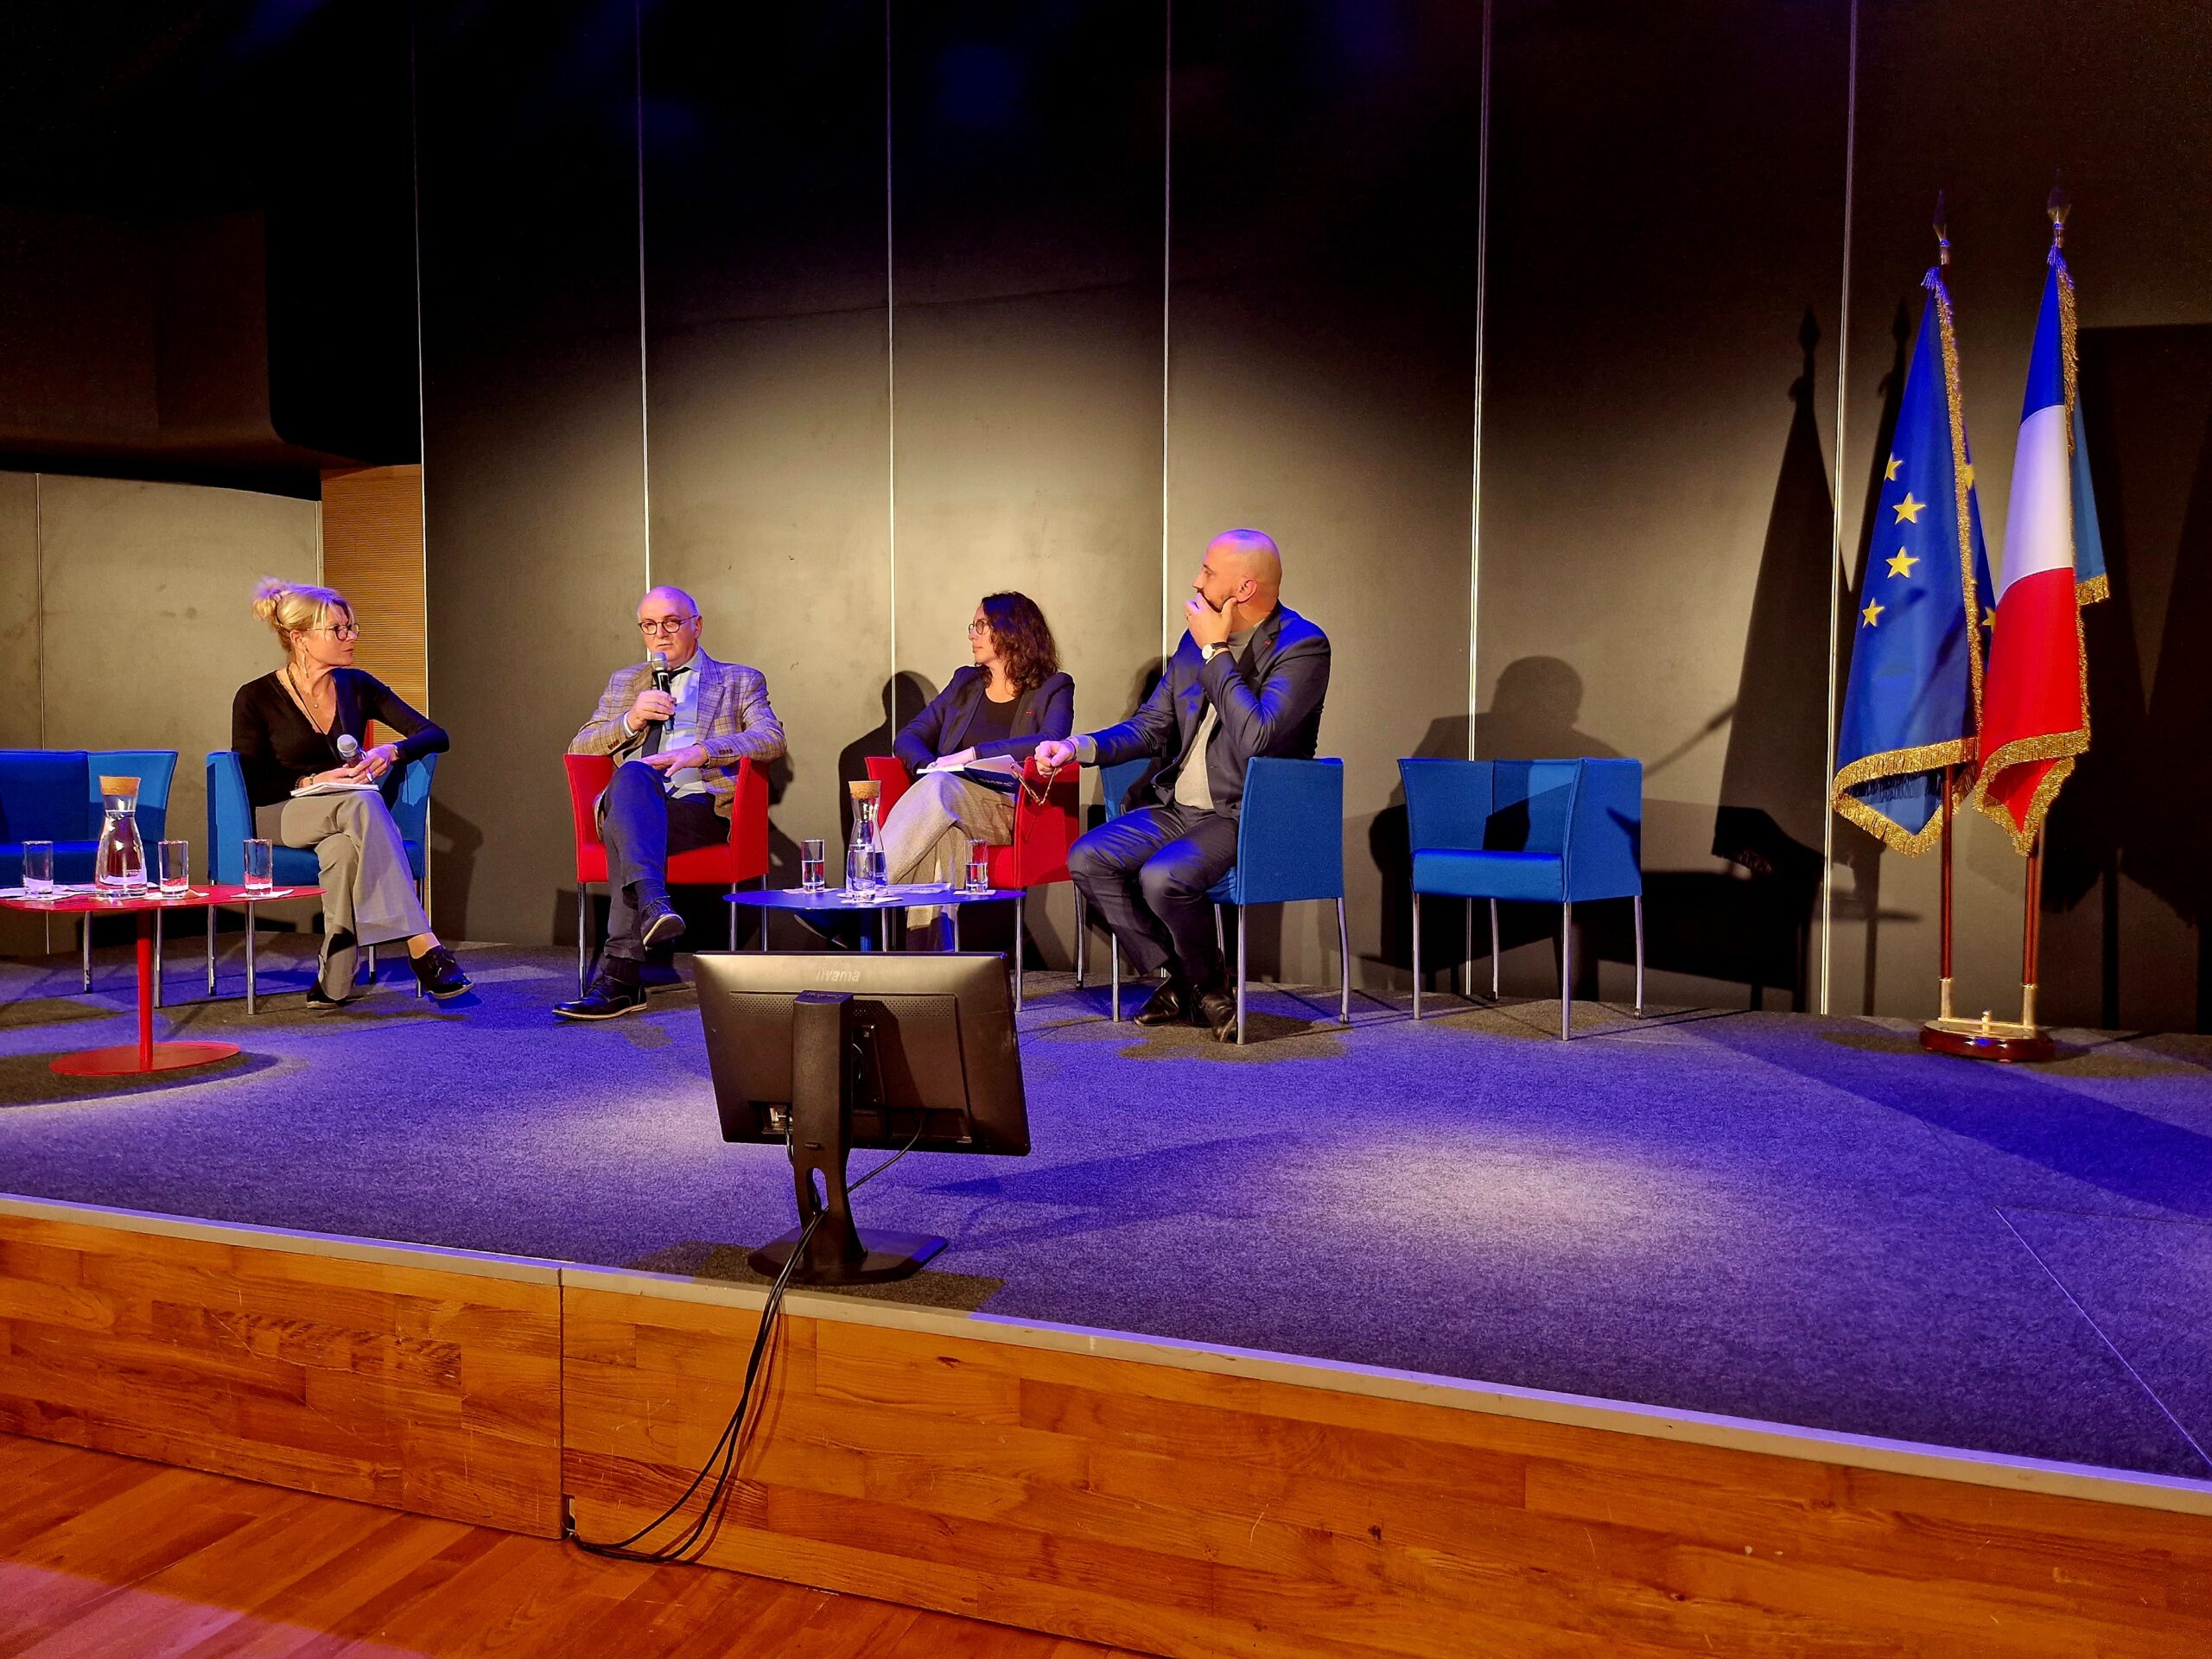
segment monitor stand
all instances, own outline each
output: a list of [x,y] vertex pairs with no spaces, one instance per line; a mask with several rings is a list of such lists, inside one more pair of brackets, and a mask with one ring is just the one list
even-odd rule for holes
[[748,1262],[756,1272],[772,1278],[779,1274],[798,1248],[807,1223],[816,1224],[791,1278],[795,1284],[855,1285],[905,1279],[945,1248],[946,1240],[932,1236],[858,1229],[852,1219],[846,1176],[855,1071],[850,1061],[853,1026],[852,995],[809,990],[793,998],[791,1153],[801,1226],[752,1252]]

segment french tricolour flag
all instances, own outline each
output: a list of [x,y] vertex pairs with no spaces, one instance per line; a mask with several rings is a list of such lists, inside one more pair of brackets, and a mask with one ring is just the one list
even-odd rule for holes
[[2020,852],[2031,850],[2050,804],[2089,741],[2081,606],[2104,595],[2104,568],[2075,397],[2074,289],[2062,255],[2054,246],[2037,323],[2017,450],[1983,701],[1979,788],[1983,810],[2005,826]]

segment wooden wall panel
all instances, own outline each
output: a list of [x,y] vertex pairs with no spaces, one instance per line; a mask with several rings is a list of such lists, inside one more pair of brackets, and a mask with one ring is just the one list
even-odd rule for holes
[[[2212,1644],[2212,1519],[1230,1375],[862,1323],[792,1318],[761,1427],[706,1559],[717,1566],[1172,1655],[1328,1656],[1514,1654],[2172,1654]],[[708,1454],[731,1407],[755,1316],[743,1306],[588,1287],[564,1286],[565,1481],[586,1536],[620,1536],[658,1511]]]
[[144,1231],[0,1212],[0,1430],[543,1536],[559,1533],[559,1290],[552,1268],[524,1278],[398,1262],[399,1251],[338,1255],[251,1245],[183,1232]]
[[363,629],[356,651],[356,665],[381,678],[416,709],[428,710],[427,637],[422,473],[420,464],[326,470],[322,481],[322,582],[348,596]]

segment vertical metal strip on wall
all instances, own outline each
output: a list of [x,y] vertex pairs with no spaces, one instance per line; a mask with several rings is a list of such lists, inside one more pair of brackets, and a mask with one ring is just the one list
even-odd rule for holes
[[[422,610],[418,620],[423,645],[423,695],[425,713],[435,706],[431,697],[432,670],[428,619],[428,559],[426,368],[420,198],[419,79],[418,62],[419,27],[416,8],[409,7],[410,211],[417,374],[417,461],[418,521],[421,526]],[[431,852],[427,842],[424,850],[427,893]]]
[[1850,317],[1859,25],[1859,0],[1851,0],[1848,25],[1846,148],[1834,427],[1833,442],[1831,584],[1827,644],[1826,744],[1821,808],[1823,861],[1820,926],[1819,1013],[1830,1013],[1835,816],[1828,801],[1829,784],[1835,772],[1838,713],[1840,603],[1849,577],[1844,563],[1843,528]]
[[1168,615],[1170,586],[1170,327],[1171,312],[1173,106],[1173,0],[1164,0],[1163,181],[1163,206],[1161,342],[1160,485],[1161,522],[1160,617],[1163,664],[1171,653],[1174,644]]
[[1478,108],[1477,222],[1471,461],[1471,497],[1467,678],[1467,759],[1477,759],[1475,736],[1479,702],[1478,632],[1484,423],[1484,398],[1492,45],[1493,0],[1484,0]]
[[[884,185],[886,305],[887,474],[887,552],[889,650],[887,683],[895,687],[899,668],[896,557],[895,262],[894,257],[893,152],[893,68],[891,0],[886,0],[884,16]],[[891,715],[893,727],[897,725],[896,693],[894,689]]]
[[633,108],[635,153],[635,194],[637,214],[637,265],[641,478],[641,510],[643,523],[644,588],[649,591],[653,585],[651,505],[647,310],[645,279],[645,207],[643,137],[642,48],[642,0],[633,0]]

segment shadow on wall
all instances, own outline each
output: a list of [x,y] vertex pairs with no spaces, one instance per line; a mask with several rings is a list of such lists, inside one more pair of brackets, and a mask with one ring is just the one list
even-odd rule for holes
[[893,755],[895,735],[916,717],[937,693],[926,677],[908,671],[894,674],[881,688],[880,700],[884,713],[883,721],[842,747],[837,762],[839,834],[841,844],[850,836],[852,823],[851,799],[847,785],[867,778],[866,762],[871,757]]
[[[461,817],[434,791],[429,810],[430,869],[434,925],[438,914],[466,918],[477,856],[484,843],[484,833],[472,822]],[[573,893],[567,923],[569,933],[574,931]],[[560,809],[566,815],[565,798]]]
[[[2045,957],[2044,984],[2074,1018],[2096,1008],[2106,1028],[2145,1022],[2126,1008],[2120,971],[2124,873],[2164,902],[2195,934],[2194,1027],[2212,1030],[2212,931],[2204,925],[2212,900],[2212,833],[2203,780],[2191,762],[2212,707],[2212,656],[2202,646],[2212,616],[2212,410],[2202,389],[2212,379],[2212,327],[2082,330],[2080,353],[2085,432],[2110,581],[2110,598],[2083,613],[2093,740],[2047,821],[2044,910],[2065,912],[2094,898],[2101,949]],[[2130,477],[2138,461],[2114,426],[2129,413],[2196,435],[2177,526],[2169,552],[2164,527],[2131,524],[2126,506],[2147,482]],[[2170,583],[2147,704],[2137,627],[2138,584],[2150,592]],[[2184,967],[2178,960],[2159,967],[2177,975]]]
[[1834,589],[1833,569],[1834,499],[1813,401],[1820,328],[1809,308],[1800,327],[1801,372],[1786,394],[1793,407],[1759,563],[1713,824],[1712,853],[1746,873],[1748,882],[1711,871],[1658,873],[1649,885],[1656,958],[1688,971],[1749,982],[1755,1007],[1765,984],[1788,988],[1795,1007],[1807,1007],[1812,918],[1823,871],[1829,633]]

